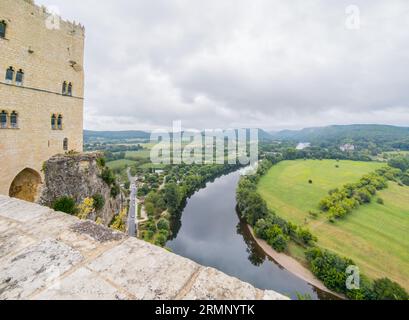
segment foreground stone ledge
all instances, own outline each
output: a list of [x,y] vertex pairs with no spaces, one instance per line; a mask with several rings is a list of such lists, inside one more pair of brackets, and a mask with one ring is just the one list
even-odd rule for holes
[[84,299],[112,300],[117,299],[179,299],[262,300],[286,300],[287,298],[273,291],[263,291],[212,268],[206,268],[188,259],[178,256],[163,249],[87,221],[82,221],[66,214],[55,212],[48,208],[0,195],[0,299],[56,299],[61,300]]

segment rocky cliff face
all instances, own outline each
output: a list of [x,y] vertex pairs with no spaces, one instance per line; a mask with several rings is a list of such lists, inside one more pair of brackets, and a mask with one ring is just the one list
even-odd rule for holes
[[86,198],[91,198],[95,195],[101,195],[105,201],[103,208],[98,210],[93,210],[87,218],[95,221],[98,217],[105,226],[109,225],[115,215],[119,214],[122,208],[123,196],[121,193],[116,197],[111,197],[111,187],[101,177],[102,169],[97,160],[102,156],[98,153],[79,153],[81,154],[63,155],[58,155],[51,158],[44,163],[43,169],[45,177],[42,191],[38,202],[43,205],[52,206],[55,200],[65,196],[73,198],[78,205],[82,203]]

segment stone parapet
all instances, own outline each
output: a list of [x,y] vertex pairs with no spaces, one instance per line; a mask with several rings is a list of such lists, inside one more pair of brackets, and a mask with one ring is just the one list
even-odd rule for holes
[[63,213],[56,212],[46,207],[10,198],[6,196],[0,196],[0,299],[31,299],[35,300],[50,299],[66,300],[79,299],[123,299],[140,300],[153,299],[158,300],[173,299],[180,300],[187,299],[256,300],[282,300],[287,298],[273,291],[263,291],[214,269],[201,266],[190,260],[176,255],[158,247],[98,225],[90,221],[83,221]]

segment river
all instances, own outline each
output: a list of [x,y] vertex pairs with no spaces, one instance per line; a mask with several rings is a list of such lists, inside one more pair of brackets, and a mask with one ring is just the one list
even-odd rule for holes
[[174,253],[191,259],[202,265],[212,267],[251,284],[258,288],[273,290],[288,296],[297,300],[297,293],[309,296],[313,299],[331,299],[332,296],[316,288],[282,268],[271,259],[267,257],[253,239],[245,223],[239,219],[236,209],[236,201],[235,192],[241,173],[237,171],[217,179],[195,194],[189,199],[183,212],[179,224],[175,229],[175,238],[167,242],[167,247],[171,248]]

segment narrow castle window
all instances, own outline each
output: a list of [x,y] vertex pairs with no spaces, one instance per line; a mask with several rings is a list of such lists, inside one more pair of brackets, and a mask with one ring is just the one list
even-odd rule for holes
[[62,128],[62,122],[63,118],[62,115],[59,115],[57,121],[57,125],[59,130],[62,130],[63,126]]
[[67,94],[68,96],[72,96],[72,84],[71,81],[68,85],[68,89]]
[[6,33],[6,29],[7,25],[5,22],[6,21],[0,21],[0,36],[1,38],[5,38]]
[[11,128],[18,128],[18,116],[17,112],[13,111],[11,114],[10,119]]
[[64,138],[63,143],[63,147],[64,151],[68,151],[68,139],[66,138]]
[[24,75],[24,71],[23,73],[22,69],[21,69],[17,71],[16,76],[16,84],[21,86],[23,83]]
[[54,113],[51,117],[51,128],[52,130],[56,130],[56,119],[57,119],[55,114]]
[[67,83],[68,82],[64,81],[62,87],[62,94],[65,95],[66,95],[67,91]]
[[13,81],[14,75],[14,71],[13,67],[10,66],[7,70],[6,73],[6,82],[11,83]]
[[3,110],[0,114],[0,128],[5,129],[3,128],[7,128],[8,113],[7,112]]

